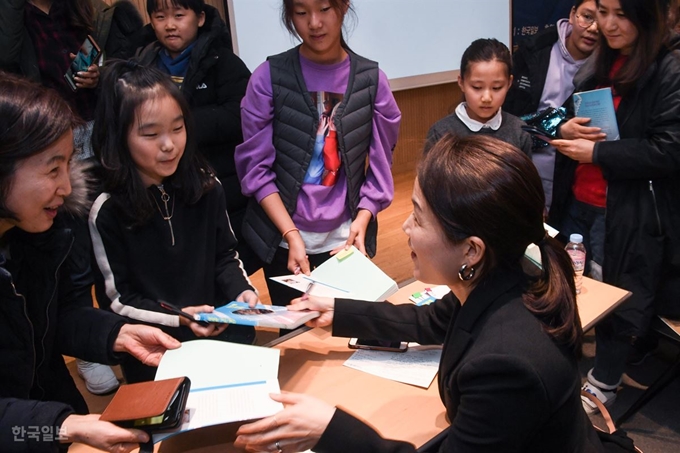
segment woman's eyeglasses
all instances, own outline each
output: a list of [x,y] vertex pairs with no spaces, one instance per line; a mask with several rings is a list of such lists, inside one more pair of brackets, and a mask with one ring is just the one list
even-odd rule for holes
[[585,29],[586,29],[590,27],[596,22],[595,17],[592,16],[588,14],[583,14],[581,15],[575,14],[577,24],[581,27]]

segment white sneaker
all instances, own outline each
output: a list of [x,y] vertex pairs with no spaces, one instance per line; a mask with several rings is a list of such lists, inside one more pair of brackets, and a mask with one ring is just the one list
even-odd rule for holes
[[78,375],[84,379],[88,391],[96,395],[102,395],[110,393],[117,389],[119,386],[119,382],[112,369],[107,365],[89,362],[78,359],[76,359]]
[[[587,381],[586,381],[582,388],[582,390],[593,395],[601,401],[606,408],[612,405],[616,399],[616,389],[612,390],[604,390]],[[585,397],[581,396],[583,408],[588,415],[597,414],[599,410],[594,402]]]

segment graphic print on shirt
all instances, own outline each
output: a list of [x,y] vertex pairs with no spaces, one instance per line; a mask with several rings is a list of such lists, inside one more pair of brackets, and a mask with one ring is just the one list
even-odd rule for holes
[[304,179],[304,183],[328,186],[333,186],[336,182],[341,163],[338,148],[337,134],[333,120],[335,113],[343,98],[343,94],[320,91],[311,93],[314,103],[317,107],[317,111],[319,115],[319,120],[312,157]]

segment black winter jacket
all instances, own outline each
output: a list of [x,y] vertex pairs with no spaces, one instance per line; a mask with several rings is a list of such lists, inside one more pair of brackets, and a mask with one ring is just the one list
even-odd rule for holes
[[550,27],[526,40],[513,55],[513,82],[502,107],[503,111],[519,116],[536,112],[539,106],[549,67],[552,47],[559,38],[557,27]]
[[[227,203],[227,208],[234,232],[239,242],[238,251],[248,273],[252,273],[260,267],[255,256],[242,239],[241,228],[248,199],[242,195],[239,180],[235,170],[234,155],[235,147],[243,141],[241,128],[240,103],[245,93],[250,76],[250,72],[243,62],[231,50],[231,44],[228,32],[216,9],[206,5],[205,9],[206,17],[205,24],[201,27],[181,89],[190,106],[194,119],[198,148],[207,159],[221,183],[225,192]],[[157,40],[138,51],[137,57],[142,65],[155,66],[159,51],[163,48]],[[154,36],[151,26],[147,25],[145,29],[145,36]]]
[[[37,57],[33,44],[24,24],[24,10],[27,0],[2,0],[0,4],[0,69],[20,74],[37,82],[41,80]],[[127,58],[133,55],[135,48],[134,44],[138,31],[143,25],[141,17],[135,6],[127,0],[120,0],[112,5],[105,3],[101,0],[91,0],[95,13],[95,19],[93,35],[94,39],[103,50],[105,58]]]
[[2,237],[0,260],[0,387],[0,449],[4,452],[49,452],[58,450],[57,442],[36,441],[23,434],[24,442],[15,442],[11,427],[58,427],[67,416],[75,412],[87,414],[87,407],[66,367],[62,354],[78,357],[100,363],[116,363],[119,358],[112,352],[113,344],[124,321],[122,317],[93,308],[91,295],[92,279],[90,271],[90,242],[87,226],[83,219],[74,219],[69,213],[61,212],[51,229],[43,233],[31,234],[14,227]]
[[[632,309],[631,323],[643,328],[649,317],[649,310],[656,296],[660,313],[680,314],[680,238],[680,37],[675,35],[669,48],[664,48],[630,93],[623,97],[616,113],[621,139],[617,141],[604,141],[595,144],[593,162],[600,166],[607,183],[605,252],[603,267],[604,282],[632,291],[633,295],[626,306]],[[570,197],[576,162],[558,153],[556,176],[554,196],[550,222],[558,226],[563,218]],[[575,80],[578,91],[596,88],[591,64],[586,64]]]
[[[464,305],[451,293],[427,306],[396,305],[336,299],[333,329],[334,336],[414,341],[424,344],[443,345],[438,374],[439,391],[451,425],[446,430],[446,438],[437,450],[441,453],[494,452],[515,452],[587,453],[603,451],[594,429],[582,408],[580,396],[580,378],[575,357],[548,335],[540,322],[525,306],[522,297],[527,281],[520,269],[494,269],[475,287]],[[405,442],[385,439],[363,422],[338,409],[314,449],[320,453],[415,453],[417,448]]]

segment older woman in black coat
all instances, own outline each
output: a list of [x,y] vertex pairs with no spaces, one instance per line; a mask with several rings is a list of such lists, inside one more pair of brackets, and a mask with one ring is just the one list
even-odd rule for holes
[[[125,452],[148,440],[148,435],[138,430],[128,430],[100,420],[98,415],[90,414],[66,367],[62,354],[111,364],[119,362],[125,353],[129,353],[145,363],[157,366],[164,350],[179,347],[179,342],[153,327],[127,324],[125,318],[92,307],[89,238],[85,223],[78,213],[86,212],[83,176],[71,161],[74,149],[72,127],[75,121],[71,109],[54,91],[0,72],[0,352],[0,444],[3,452],[50,452],[63,449],[64,443],[83,442],[106,451]],[[38,426],[38,435],[27,436],[27,429]]]

